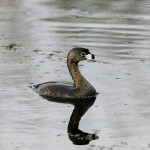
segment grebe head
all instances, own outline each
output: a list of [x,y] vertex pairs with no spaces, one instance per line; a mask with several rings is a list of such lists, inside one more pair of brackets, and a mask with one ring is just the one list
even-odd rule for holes
[[77,62],[82,61],[88,59],[95,59],[95,55],[91,54],[88,49],[79,47],[78,47],[71,49],[68,55],[68,59],[76,63],[79,63]]

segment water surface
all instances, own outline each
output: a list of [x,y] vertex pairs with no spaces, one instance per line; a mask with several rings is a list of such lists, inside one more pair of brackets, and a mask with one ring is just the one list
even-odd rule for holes
[[[150,49],[150,2],[146,0],[141,1],[137,0],[132,0],[120,1],[114,0],[102,1],[96,0],[92,1],[88,0],[78,1],[68,0],[28,0],[24,1],[14,0],[1,0],[0,5],[0,98],[0,150],[40,150],[65,149],[91,149],[96,150],[100,149],[105,150],[146,150],[150,149],[150,108]],[[89,82],[90,81],[100,94],[98,96],[94,104],[83,117],[80,124],[80,128],[87,132],[96,132],[100,138],[97,140],[91,141],[89,145],[83,146],[77,146],[72,144],[67,135],[67,127],[69,119],[73,109],[73,105],[54,103],[44,100],[29,89],[28,85],[32,83],[40,83],[50,81],[60,81],[58,82],[72,81],[66,66],[66,57],[69,50],[76,46],[80,46],[88,48],[96,55],[96,62],[81,62],[80,70]]]

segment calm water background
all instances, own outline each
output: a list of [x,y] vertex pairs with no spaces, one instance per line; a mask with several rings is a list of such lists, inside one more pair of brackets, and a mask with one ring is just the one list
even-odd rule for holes
[[[0,0],[0,150],[54,150],[58,149],[65,150],[87,149],[100,150],[150,150],[150,0],[128,0],[124,1],[112,0],[84,0],[80,1],[66,0],[27,0],[23,1],[17,0]],[[77,146],[72,144],[67,135],[67,127],[69,119],[74,106],[49,102],[41,98],[33,92],[27,86],[31,83],[39,83],[49,81],[72,81],[66,66],[66,56],[69,50],[76,46],[88,47],[97,57],[95,62],[82,62],[80,68],[83,74],[94,86],[100,94],[97,98],[95,103],[83,117],[79,128],[88,132],[97,132],[100,138],[85,146]],[[8,46],[11,44],[16,44],[11,50]]]

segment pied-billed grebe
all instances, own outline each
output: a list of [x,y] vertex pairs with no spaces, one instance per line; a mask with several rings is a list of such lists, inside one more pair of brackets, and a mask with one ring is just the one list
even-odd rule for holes
[[67,64],[68,68],[73,80],[74,80],[74,84],[73,85],[65,84],[61,84],[53,82],[49,82],[36,85],[34,85],[31,87],[43,97],[47,99],[53,98],[78,99],[91,97],[96,95],[97,94],[95,89],[81,74],[79,70],[78,65],[79,61],[82,61],[88,59],[94,59],[95,57],[94,55],[90,53],[88,49],[79,47],[75,48],[73,48],[68,54],[67,60]]

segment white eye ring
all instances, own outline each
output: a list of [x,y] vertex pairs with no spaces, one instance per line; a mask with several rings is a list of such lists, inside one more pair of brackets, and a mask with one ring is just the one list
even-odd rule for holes
[[85,57],[86,55],[86,53],[85,52],[81,52],[81,56]]

